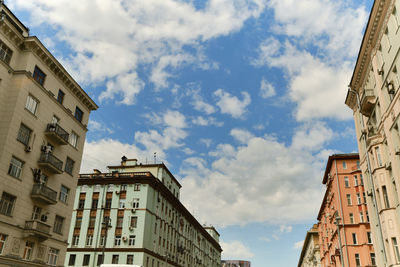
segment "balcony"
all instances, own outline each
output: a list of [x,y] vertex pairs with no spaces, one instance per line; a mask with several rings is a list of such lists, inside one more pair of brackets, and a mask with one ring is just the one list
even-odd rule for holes
[[48,187],[43,184],[41,184],[37,183],[39,184],[34,184],[33,189],[31,195],[31,197],[43,203],[52,205],[57,203],[57,192]]
[[63,164],[64,163],[52,154],[52,153],[42,152],[38,163],[41,168],[43,168],[52,173],[59,174],[60,174],[64,171],[62,170]]
[[361,97],[361,113],[365,116],[369,117],[375,105],[376,99],[373,89],[365,89]]
[[51,123],[47,125],[46,132],[46,136],[54,142],[60,145],[66,145],[68,144],[69,134],[61,127],[56,123]]
[[47,238],[51,237],[50,230],[51,226],[44,223],[44,222],[37,220],[28,220],[30,221],[25,221],[25,225],[24,232],[25,234],[32,235],[38,237],[42,239],[49,239]]

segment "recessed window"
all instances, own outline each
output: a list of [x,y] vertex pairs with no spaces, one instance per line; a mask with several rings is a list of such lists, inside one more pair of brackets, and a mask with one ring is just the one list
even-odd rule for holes
[[129,264],[133,264],[134,255],[130,255],[132,254],[128,255],[127,254],[127,258],[126,263]]
[[79,235],[74,235],[72,238],[72,246],[78,246],[79,242]]
[[345,187],[349,187],[349,180],[348,176],[346,176],[344,177]]
[[360,255],[359,254],[355,254],[355,259],[356,267],[361,267]]
[[140,191],[140,186],[142,185],[138,184],[135,184],[134,187],[134,191]]
[[78,203],[78,209],[84,209],[85,203],[85,199],[80,199]]
[[350,194],[346,194],[347,203],[348,205],[352,205],[351,196]]
[[399,263],[400,261],[400,253],[398,243],[397,244],[397,240],[394,236],[392,239],[392,242],[393,248],[395,255],[396,259],[396,263]]
[[99,265],[103,264],[103,258],[102,254],[99,254],[97,260],[97,266],[101,266]]
[[356,246],[357,242],[357,237],[356,233],[352,233],[352,238],[353,244],[355,244]]
[[12,51],[4,42],[0,41],[0,60],[4,61],[5,63],[9,64],[12,56]]
[[123,224],[123,217],[117,217],[117,221],[116,226],[118,228],[122,228]]
[[53,232],[60,234],[62,234],[62,231],[65,218],[64,218],[60,216],[56,215],[53,229]]
[[364,221],[364,216],[363,211],[361,211],[359,212],[360,218],[360,223],[363,223]]
[[357,204],[360,205],[361,203],[361,197],[360,193],[358,193],[356,194],[357,200]]
[[368,244],[372,244],[372,241],[371,232],[367,232],[367,236]]
[[22,168],[24,164],[22,161],[14,157],[12,157],[10,163],[8,171],[8,174],[16,178],[21,178]]
[[97,209],[98,203],[98,199],[93,199],[92,202],[91,209]]
[[83,264],[81,265],[85,266],[88,266],[90,261],[90,254],[85,254],[83,260]]
[[132,216],[131,219],[130,223],[130,227],[135,228],[137,227],[137,221],[138,217],[136,216]]
[[87,227],[91,228],[94,228],[95,227],[96,217],[92,217],[92,215],[89,220],[89,226]]
[[112,264],[118,264],[119,260],[119,255],[112,255]]
[[49,248],[48,256],[48,260],[47,264],[51,265],[52,266],[56,266],[57,264],[57,262],[59,254],[59,250],[54,248]]
[[34,244],[34,243],[30,241],[26,241],[23,255],[23,259],[26,260],[31,260]]
[[134,246],[135,244],[135,235],[131,235],[129,236],[128,245],[130,246]]
[[69,142],[72,146],[76,148],[77,147],[78,135],[74,132],[72,131],[70,135],[69,136]]
[[71,175],[73,175],[73,171],[74,163],[75,163],[71,158],[67,157],[65,165],[65,172],[66,172]]
[[16,197],[5,192],[3,192],[2,197],[0,201],[0,214],[11,216],[16,199]]
[[81,226],[82,221],[82,217],[77,217],[75,223],[75,228],[80,228]]
[[346,161],[343,161],[342,163],[343,169],[347,169],[347,165]]
[[36,115],[38,104],[38,100],[33,97],[34,96],[28,95],[26,102],[25,108],[31,112],[32,114]]
[[75,266],[76,256],[76,254],[71,254],[69,258],[68,266]]
[[122,236],[119,235],[115,236],[114,243],[115,246],[120,246],[121,244],[121,237]]
[[353,213],[351,213],[349,214],[350,224],[354,224],[354,217]]
[[60,191],[59,200],[62,202],[67,203],[68,200],[69,188],[66,187],[62,185]]
[[0,255],[4,254],[3,253],[3,249],[4,251],[5,244],[7,240],[8,235],[7,235],[0,233]]
[[86,246],[92,246],[93,240],[93,235],[87,235],[86,244]]
[[65,94],[61,89],[59,89],[57,97],[57,101],[61,104],[63,104],[63,102]]
[[372,266],[376,266],[376,262],[375,253],[370,253],[371,263]]
[[76,107],[75,111],[75,115],[74,115],[76,119],[80,122],[82,122],[83,115],[83,111],[78,107]]
[[43,85],[46,77],[46,74],[37,66],[36,65],[34,70],[33,77],[40,85]]
[[21,124],[19,130],[17,138],[18,142],[19,141],[28,147],[30,138],[32,131],[32,130],[23,124]]
[[119,209],[124,209],[125,207],[125,199],[120,199],[119,202]]

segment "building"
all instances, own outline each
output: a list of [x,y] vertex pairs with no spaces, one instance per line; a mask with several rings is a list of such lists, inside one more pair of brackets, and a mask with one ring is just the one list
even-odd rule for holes
[[134,264],[148,267],[183,266],[201,266],[220,267],[221,249],[219,242],[219,235],[215,228],[202,226],[179,201],[181,185],[163,163],[140,164],[135,160],[122,157],[121,166],[108,166],[109,172],[104,174],[95,169],[93,174],[81,174],[78,180],[78,185],[69,237],[69,246],[65,266],[99,266],[104,258],[104,263]]
[[250,261],[236,260],[222,260],[221,263],[221,267],[250,267],[251,265]]
[[320,249],[319,244],[319,240],[318,225],[314,224],[312,228],[308,231],[307,232],[303,245],[298,265],[298,267],[321,267]]
[[369,220],[369,215],[366,202],[367,197],[364,188],[364,180],[360,170],[358,154],[336,154],[329,157],[322,183],[326,185],[326,191],[324,197],[318,216],[319,247],[322,267],[335,266],[346,267],[377,266],[372,241]]
[[361,168],[366,180],[367,202],[372,227],[372,231],[378,266],[400,266],[400,208],[399,203],[400,165],[399,157],[400,153],[400,131],[399,118],[400,110],[399,91],[400,81],[397,67],[400,67],[399,49],[400,43],[400,2],[396,0],[387,1],[383,0],[376,0],[373,5],[351,81],[345,103],[353,110],[357,138],[360,155]]
[[0,6],[0,266],[59,266],[63,264],[67,246],[68,231],[77,181],[74,177],[78,175],[90,111],[97,109],[96,105],[37,38],[29,35],[29,31],[1,1]]

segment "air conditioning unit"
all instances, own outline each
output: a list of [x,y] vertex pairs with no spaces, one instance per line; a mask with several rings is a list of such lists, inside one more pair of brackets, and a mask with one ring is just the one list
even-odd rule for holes
[[131,211],[132,213],[136,213],[136,208],[132,208]]
[[381,69],[378,69],[378,73],[379,75],[383,75],[384,73],[383,65]]
[[25,146],[25,152],[31,152],[32,150],[31,146]]
[[392,169],[391,162],[387,162],[385,165],[385,169],[387,170],[391,170]]
[[122,239],[125,243],[127,241],[127,237],[125,236],[123,236]]
[[395,153],[396,155],[400,155],[400,147],[395,147]]
[[121,193],[118,191],[114,192],[118,195]]
[[130,231],[134,231],[134,227],[130,226],[129,229]]
[[47,215],[42,215],[40,220],[43,222],[46,222],[47,220]]

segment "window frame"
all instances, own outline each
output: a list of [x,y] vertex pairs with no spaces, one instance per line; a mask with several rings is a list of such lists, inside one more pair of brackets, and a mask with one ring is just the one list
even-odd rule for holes
[[[16,199],[17,197],[8,193],[3,191],[0,201],[0,214],[7,216],[12,217],[12,215],[16,201]],[[9,197],[9,199],[5,199],[5,197]]]
[[46,77],[47,76],[36,64],[34,70],[34,71],[32,75],[33,79],[39,84],[42,86],[44,86],[44,81],[45,83]]
[[75,266],[76,258],[76,254],[70,254],[69,260],[68,262],[68,266]]
[[56,266],[57,264],[59,254],[60,250],[53,248],[50,247],[48,251],[48,259],[47,264],[51,266]]
[[73,176],[73,172],[75,161],[69,157],[67,156],[64,168],[64,171],[69,174]]
[[32,129],[28,127],[28,126],[23,123],[21,123],[18,132],[17,136],[17,140],[26,146],[29,146],[29,142],[33,131],[32,130]]
[[78,121],[82,123],[84,113],[77,105],[75,111],[74,116]]
[[61,104],[63,104],[64,99],[65,95],[65,93],[60,89],[59,89],[57,97],[57,102]]
[[32,114],[36,116],[37,110],[38,110],[39,100],[30,94],[27,97],[25,105],[25,109],[29,111]]
[[[10,162],[9,168],[8,171],[8,175],[9,175],[15,178],[20,179],[22,174],[23,167],[25,163],[21,160],[13,156],[12,155]],[[22,166],[17,166],[17,164],[16,163],[20,164]],[[15,162],[13,162],[14,160]],[[15,176],[14,174],[15,172]]]
[[69,144],[75,148],[77,148],[78,142],[79,137],[78,134],[73,131],[71,131],[70,135],[69,133],[69,138],[68,140]]
[[[63,185],[61,185],[59,197],[59,199],[61,202],[66,203],[68,202],[68,198],[70,190],[69,188]],[[66,192],[63,192],[63,189],[66,189]]]
[[61,216],[57,215],[56,214],[54,221],[53,232],[59,234],[61,234],[62,235],[64,223],[65,222],[65,218]]
[[89,266],[90,260],[90,254],[84,254],[84,256],[82,262],[82,266]]

